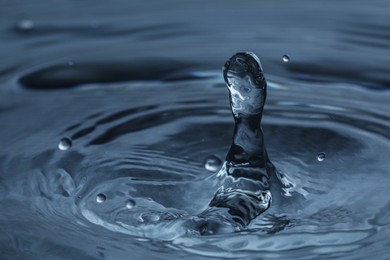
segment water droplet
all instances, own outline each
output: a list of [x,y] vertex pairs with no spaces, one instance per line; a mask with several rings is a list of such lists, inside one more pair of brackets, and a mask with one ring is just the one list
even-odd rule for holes
[[286,63],[290,61],[290,57],[286,54],[282,56],[283,63],[284,61]]
[[219,169],[222,163],[222,161],[217,157],[213,155],[209,157],[208,157],[205,162],[205,169],[211,172],[217,172]]
[[22,20],[18,22],[17,27],[19,29],[24,31],[28,31],[33,29],[34,28],[34,24],[33,21],[29,20]]
[[321,162],[325,160],[326,154],[324,152],[320,152],[319,154],[318,152],[317,159],[317,160]]
[[62,138],[58,145],[58,147],[59,149],[64,151],[70,149],[72,145],[72,143],[71,139],[67,138]]
[[97,195],[96,200],[98,203],[103,203],[106,199],[106,195],[105,195],[102,193],[101,193]]
[[136,205],[134,204],[136,204],[134,200],[130,199],[128,200],[127,200],[126,204],[126,208],[131,209]]

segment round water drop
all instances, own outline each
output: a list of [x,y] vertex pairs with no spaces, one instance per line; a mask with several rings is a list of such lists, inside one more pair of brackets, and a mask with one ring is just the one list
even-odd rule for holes
[[33,21],[29,20],[22,20],[18,22],[17,27],[19,29],[25,31],[32,30],[34,28],[34,24]]
[[67,138],[62,138],[58,145],[58,147],[59,149],[64,151],[70,149],[72,145],[72,143],[71,139]]
[[213,155],[213,156],[208,157],[205,162],[205,169],[211,172],[217,172],[219,169],[222,163],[222,161],[217,157]]
[[317,159],[317,160],[321,162],[325,160],[326,154],[324,152],[320,152],[319,154],[318,152]]
[[126,208],[131,209],[136,205],[134,204],[136,204],[134,200],[130,199],[128,200],[127,200],[126,204]]
[[101,193],[97,195],[96,200],[98,203],[103,203],[106,199],[106,195],[105,195],[102,193]]
[[286,54],[282,56],[283,63],[284,61],[286,63],[290,61],[290,57]]

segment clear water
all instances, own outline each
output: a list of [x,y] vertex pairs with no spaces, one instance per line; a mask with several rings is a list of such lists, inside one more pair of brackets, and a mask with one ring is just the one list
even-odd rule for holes
[[[390,172],[389,89],[390,79],[388,1],[302,1],[298,4],[290,1],[249,1],[244,5],[236,1],[200,3],[196,1],[163,1],[151,4],[125,1],[104,2],[84,1],[44,1],[0,2],[0,134],[0,255],[2,259],[115,259],[228,258],[300,259],[323,258],[357,259],[371,257],[385,260],[390,253]],[[216,234],[206,226],[198,226],[198,232],[188,228],[188,223],[202,223],[196,217],[206,209],[218,186],[217,175],[231,144],[234,124],[229,106],[228,95],[220,69],[228,57],[240,50],[251,50],[260,56],[268,82],[268,94],[263,117],[263,130],[269,156],[277,168],[293,185],[273,195],[272,207],[250,223],[246,230],[227,230]],[[290,59],[287,63],[282,58],[286,53]]]

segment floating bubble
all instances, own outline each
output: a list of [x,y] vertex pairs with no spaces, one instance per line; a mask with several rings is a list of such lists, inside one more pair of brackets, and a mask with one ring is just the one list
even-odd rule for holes
[[325,160],[326,154],[323,152],[321,152],[317,154],[317,160],[321,162]]
[[68,66],[73,66],[74,64],[74,62],[73,61],[69,61],[68,64]]
[[282,56],[283,63],[284,61],[286,63],[290,61],[290,57],[286,54]]
[[106,199],[106,195],[105,195],[102,193],[101,193],[97,195],[96,200],[98,203],[103,203]]
[[222,163],[222,161],[217,157],[213,155],[209,157],[208,157],[205,162],[205,169],[208,171],[213,172],[217,172],[219,169]]
[[136,204],[134,200],[130,199],[128,200],[127,200],[126,204],[126,208],[131,209],[136,205],[134,204]]
[[25,31],[32,30],[34,28],[34,24],[33,21],[29,20],[22,20],[18,22],[17,27],[19,29]]
[[59,149],[64,151],[70,149],[72,145],[72,143],[71,139],[67,138],[62,138],[64,139],[61,139],[58,145],[58,147]]

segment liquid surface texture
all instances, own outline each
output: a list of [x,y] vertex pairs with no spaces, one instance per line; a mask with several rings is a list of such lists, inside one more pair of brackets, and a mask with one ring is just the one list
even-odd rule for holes
[[[387,259],[390,254],[390,164],[389,160],[390,70],[388,1],[285,1],[207,2],[207,7],[198,1],[162,1],[154,4],[119,0],[97,3],[89,1],[0,1],[0,259],[202,259],[206,258],[241,259]],[[251,57],[235,59],[225,67],[225,77],[220,69],[228,57],[241,50],[251,50],[261,58],[262,70]],[[254,102],[265,97],[262,87],[267,82],[266,103]],[[263,72],[245,74],[251,67]],[[239,204],[249,198],[257,203]]]
[[226,157],[225,163],[218,174],[218,177],[222,179],[222,184],[215,195],[209,206],[219,208],[228,209],[228,214],[232,216],[232,220],[237,223],[242,227],[246,227],[251,221],[270,207],[272,199],[269,189],[269,183],[271,175],[275,175],[275,168],[270,161],[267,154],[264,143],[264,138],[261,126],[262,115],[266,97],[266,81],[262,69],[260,61],[255,54],[248,52],[242,52],[234,55],[226,62],[223,68],[223,74],[225,82],[229,91],[230,104],[235,123],[232,144]]

